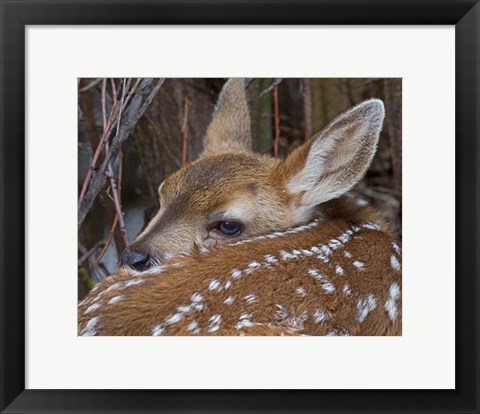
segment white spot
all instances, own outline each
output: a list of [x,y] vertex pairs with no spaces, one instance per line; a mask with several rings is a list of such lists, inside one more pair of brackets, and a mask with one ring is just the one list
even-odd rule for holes
[[257,269],[261,267],[261,264],[255,261],[254,261],[250,263],[244,271],[247,274],[249,274],[253,272]]
[[257,296],[254,294],[250,294],[244,297],[244,298],[248,304],[249,304],[257,300]]
[[350,296],[352,292],[351,293],[351,289],[349,285],[347,284],[345,284],[343,290],[343,291],[346,296]]
[[318,310],[313,315],[315,323],[320,323],[326,320],[328,317],[326,313],[326,312]]
[[298,256],[290,253],[283,250],[282,250],[278,253],[280,253],[282,260],[287,261],[298,258]]
[[326,294],[327,293],[331,293],[335,292],[336,288],[331,282],[330,283],[326,277],[324,282],[322,282],[322,287]]
[[308,274],[318,279],[320,276],[319,270],[314,268],[310,268],[308,271]]
[[354,267],[358,269],[363,270],[365,269],[365,264],[362,262],[358,261],[354,261],[353,264]]
[[394,250],[397,255],[401,255],[401,250],[397,243],[393,242],[391,242],[392,246]]
[[130,270],[130,272],[133,276],[137,277],[142,276],[157,276],[164,272],[165,271],[171,267],[167,265],[160,265],[148,269],[148,270],[144,271],[140,271]]
[[235,299],[233,296],[229,296],[224,302],[224,304],[229,305],[231,305]]
[[240,329],[254,326],[255,324],[250,320],[251,316],[251,314],[243,314],[239,317],[239,321],[236,325],[236,330]]
[[294,228],[290,228],[283,232],[277,231],[270,234],[257,236],[250,239],[246,239],[232,244],[233,245],[238,245],[252,242],[256,240],[262,240],[266,238],[272,239],[278,237],[282,237],[286,235],[291,234],[297,233],[311,228],[316,226],[320,223],[316,220],[310,223]]
[[209,253],[209,249],[204,246],[200,246],[199,248],[199,252],[202,254],[207,254]]
[[221,283],[220,281],[216,279],[212,279],[209,284],[209,290],[214,290],[212,291],[219,290]]
[[79,302],[77,306],[80,307],[87,303],[88,299],[89,298],[85,298],[85,299],[80,302]]
[[201,303],[197,303],[193,305],[193,308],[198,311],[201,311],[204,307],[203,303],[199,302]]
[[399,261],[396,256],[392,254],[390,260],[391,266],[395,271],[399,271],[401,267],[401,265]]
[[325,335],[327,336],[338,336],[338,330],[336,329],[334,329],[332,330]]
[[208,332],[215,332],[219,330],[221,322],[222,316],[219,314],[214,314],[209,320],[210,324],[208,330]]
[[165,322],[165,323],[171,325],[169,324],[174,324],[179,322],[184,318],[184,314],[182,313],[178,313],[169,317]]
[[191,311],[192,307],[191,305],[185,306],[184,304],[183,306],[179,306],[177,309],[178,312],[182,313],[186,313],[190,311]]
[[365,223],[360,226],[362,227],[371,230],[381,230],[381,226],[378,225],[374,223]]
[[121,282],[117,282],[111,285],[104,291],[101,293],[107,293],[113,290],[115,290],[121,287],[122,285],[122,283]]
[[266,262],[272,264],[278,264],[278,260],[272,255],[265,255],[264,257]]
[[322,252],[316,257],[319,259],[323,261],[324,263],[328,263],[329,261],[328,256],[326,255]]
[[301,287],[300,287],[296,289],[296,292],[299,296],[304,297],[307,295],[305,288]]
[[97,303],[95,303],[91,305],[86,309],[87,310],[83,313],[86,314],[87,314],[101,307],[101,304]]
[[199,292],[195,293],[191,296],[191,305],[189,305],[190,308],[195,310],[200,311],[202,310],[204,306],[203,303],[204,298]]
[[152,336],[161,336],[165,332],[165,328],[161,325],[155,325],[152,330]]
[[398,311],[396,302],[400,297],[400,289],[399,285],[395,282],[390,286],[389,291],[389,298],[386,302],[385,305],[385,309],[388,313],[391,320],[395,321],[398,315]]
[[314,246],[310,249],[313,253],[317,254],[321,254],[322,252],[318,247]]
[[314,254],[310,251],[305,249],[302,249],[301,251],[303,255],[307,256],[311,256]]
[[390,296],[395,299],[399,299],[400,297],[400,288],[398,284],[399,283],[393,282],[389,289]]
[[276,311],[276,316],[280,319],[285,320],[289,318],[290,316],[290,314],[288,310],[284,305],[278,304],[276,306],[278,309],[277,313]]
[[225,291],[226,290],[230,288],[232,283],[230,282],[232,281],[227,281],[225,284],[224,289],[225,287]]
[[125,284],[124,288],[129,288],[127,287],[138,285],[145,284],[145,280],[141,279],[134,279],[129,281]]
[[192,321],[187,327],[186,329],[190,331],[195,329],[198,328],[199,325],[197,321]]
[[90,319],[86,325],[86,326],[82,332],[81,336],[95,336],[96,334],[96,326],[101,319],[101,317],[97,316],[91,319]]
[[194,320],[186,327],[187,331],[195,331],[199,332],[199,326],[198,322]]
[[329,242],[328,246],[333,250],[335,250],[339,248],[342,244],[339,240],[333,239]]
[[325,291],[327,293],[332,293],[336,291],[335,287],[327,277],[321,274],[320,273],[317,269],[313,268],[312,268],[308,270],[308,274],[314,277],[315,277],[316,280],[320,282],[322,287]]
[[365,200],[361,198],[357,198],[359,199],[356,199],[356,203],[357,205],[362,207],[363,206],[369,205],[367,204],[369,203]]
[[198,303],[203,301],[204,300],[203,296],[200,293],[196,292],[198,293],[194,293],[191,297],[191,301],[194,303]]
[[242,273],[240,270],[236,269],[232,270],[232,271],[231,275],[233,279],[236,279],[240,277]]
[[349,241],[350,237],[348,234],[345,233],[338,237],[338,239],[343,243],[347,243]]
[[320,249],[321,249],[322,253],[326,255],[327,256],[331,255],[334,252],[326,245],[322,245]]
[[373,294],[369,294],[367,298],[365,299],[360,299],[357,304],[357,320],[360,324],[361,323],[365,320],[370,311],[374,310],[377,306],[376,300]]
[[346,258],[352,258],[352,256],[350,252],[348,251],[344,251],[344,253],[343,253]]
[[119,295],[114,297],[109,300],[108,304],[113,304],[118,302],[124,299],[126,297],[123,295]]
[[344,274],[344,269],[339,265],[337,265],[335,270],[336,272],[339,276],[343,276]]

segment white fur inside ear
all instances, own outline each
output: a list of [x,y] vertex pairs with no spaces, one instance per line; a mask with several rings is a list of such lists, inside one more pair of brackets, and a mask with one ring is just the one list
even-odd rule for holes
[[300,214],[308,214],[306,210],[313,208],[319,204],[338,197],[353,187],[363,176],[369,167],[375,153],[384,118],[384,106],[382,101],[375,99],[364,102],[338,117],[323,131],[313,138],[313,142],[304,145],[311,145],[303,168],[288,181],[287,188],[290,193],[301,195],[300,204],[295,207],[305,210],[304,213],[296,212]]

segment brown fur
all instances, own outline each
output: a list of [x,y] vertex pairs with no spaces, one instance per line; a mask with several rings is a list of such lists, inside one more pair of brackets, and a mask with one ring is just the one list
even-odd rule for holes
[[[95,335],[152,335],[156,325],[162,326],[164,335],[320,335],[334,334],[365,335],[401,335],[401,298],[396,303],[398,314],[393,322],[384,307],[389,298],[389,289],[395,281],[401,289],[401,272],[392,268],[390,261],[392,253],[401,260],[392,247],[393,240],[385,231],[363,228],[330,254],[328,263],[320,260],[316,254],[281,261],[281,251],[290,252],[328,244],[354,225],[360,225],[365,221],[355,222],[337,219],[297,233],[235,245],[218,245],[207,254],[195,251],[189,256],[179,258],[166,264],[164,269],[149,275],[118,274],[107,279],[79,308],[79,334],[85,333],[87,323],[97,316],[101,317],[94,329]],[[197,293],[204,297],[202,309],[186,312],[180,321],[171,324],[164,322],[179,312],[179,307],[191,305],[191,296]],[[373,294],[377,305],[360,324],[358,320],[358,303]],[[316,268],[335,288],[335,292],[328,294],[322,286],[323,281],[309,275],[308,269]],[[247,269],[252,262],[263,263],[256,271],[232,280],[233,269]],[[256,325],[236,329],[241,314],[250,313],[249,321]],[[213,315],[221,315],[220,328],[213,332],[208,331]],[[357,208],[349,213],[350,217],[362,217],[368,208]],[[267,264],[264,257],[269,254],[277,258],[279,264]],[[124,284],[133,280],[143,280],[144,284],[123,288]],[[316,324],[315,315],[318,311],[325,312],[326,319]],[[187,326],[196,321],[199,331],[188,331]],[[352,264],[356,261],[364,262],[365,268],[360,270]],[[253,293],[257,299],[249,304],[245,297]],[[339,276],[335,271],[337,264],[343,268],[344,274]],[[230,296],[236,297],[230,306],[223,302]],[[124,296],[119,302],[108,304],[109,299]],[[219,281],[219,288],[211,290],[212,280]],[[295,291],[303,287],[306,292],[304,298]],[[95,303],[101,304],[100,308],[85,312]],[[352,294],[346,295],[343,290],[348,283]],[[344,257],[345,251],[351,253],[351,258]],[[117,283],[117,288],[107,289]],[[225,285],[230,280],[231,286]]]

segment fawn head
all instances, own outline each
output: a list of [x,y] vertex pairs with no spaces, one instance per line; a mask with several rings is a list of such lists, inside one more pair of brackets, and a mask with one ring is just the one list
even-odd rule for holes
[[119,264],[140,271],[179,255],[191,251],[195,246],[208,249],[217,243],[228,243],[306,223],[317,217],[322,219],[321,204],[340,196],[352,188],[365,174],[374,156],[383,122],[384,108],[382,101],[375,99],[367,100],[339,116],[323,130],[313,136],[284,160],[254,153],[251,148],[251,135],[250,118],[243,80],[235,78],[227,81],[222,90],[204,139],[204,150],[199,159],[189,163],[164,181],[159,188],[160,210],[134,242],[124,251]]

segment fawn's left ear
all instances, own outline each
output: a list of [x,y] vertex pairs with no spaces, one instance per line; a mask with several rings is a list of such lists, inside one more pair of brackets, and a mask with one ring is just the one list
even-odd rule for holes
[[360,181],[368,169],[375,154],[379,137],[382,127],[385,112],[383,102],[377,99],[372,99],[362,103],[346,112],[338,117],[322,131],[289,155],[281,166],[283,175],[287,177],[286,186],[288,192],[294,196],[294,215],[300,220],[308,216],[317,205],[340,196],[349,190]]
[[250,116],[245,89],[244,79],[239,78],[230,78],[224,85],[220,93],[214,113],[205,135],[203,155],[209,155],[215,153],[228,151],[251,150],[251,127]]

